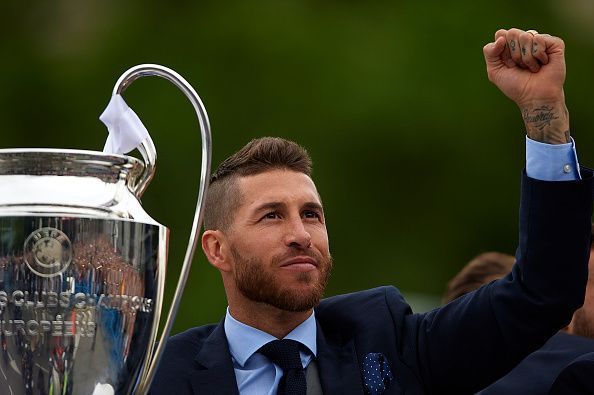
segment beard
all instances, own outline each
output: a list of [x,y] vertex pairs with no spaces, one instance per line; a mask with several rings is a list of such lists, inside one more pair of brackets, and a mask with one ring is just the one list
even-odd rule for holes
[[[234,278],[236,286],[245,297],[255,302],[264,303],[285,311],[296,312],[304,312],[318,305],[324,293],[330,274],[332,266],[332,259],[331,255],[325,256],[313,251],[300,251],[296,253],[273,257],[271,261],[271,268],[279,267],[283,260],[296,256],[306,255],[315,259],[318,265],[316,271],[298,273],[296,282],[305,285],[310,284],[309,290],[296,289],[286,286],[268,270],[260,258],[245,258],[232,246],[231,251],[235,261],[235,271]],[[315,280],[315,272],[319,272],[319,278]]]
[[572,334],[594,339],[594,323],[589,319],[583,307],[575,311],[573,319],[573,327]]

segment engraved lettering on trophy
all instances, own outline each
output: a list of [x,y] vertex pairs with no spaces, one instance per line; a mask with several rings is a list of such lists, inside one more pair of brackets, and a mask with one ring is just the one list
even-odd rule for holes
[[152,303],[153,303],[152,299],[144,299],[143,302],[141,310],[142,312],[149,313],[152,311]]
[[26,327],[28,334],[34,336],[39,334],[39,328],[40,324],[37,321],[33,320],[29,320]]
[[63,323],[61,315],[57,315],[56,318],[56,320],[52,321],[52,328],[53,326],[52,335],[55,336],[62,336],[62,329]]
[[[38,291],[34,291],[32,296],[32,300],[28,300],[27,302],[27,306],[38,308],[42,308],[46,306],[45,305],[42,299],[45,292],[42,292],[41,296]],[[28,297],[28,292],[25,292],[26,300]]]
[[25,291],[24,294],[24,298],[26,307],[30,308],[34,307],[35,303],[31,300],[29,298],[30,295],[28,291]]
[[131,301],[130,306],[133,311],[138,311],[142,305],[142,298],[141,298],[138,296],[133,296],[131,299]]
[[36,291],[31,294],[28,291],[16,290],[7,295],[6,291],[0,291],[0,311],[11,305],[22,310],[29,310],[45,308],[78,309],[91,309],[104,308],[113,309],[126,312],[135,312],[152,313],[153,300],[136,295],[91,294],[79,292],[75,294],[69,291],[65,291],[58,293],[52,291],[40,293]]
[[66,337],[73,336],[74,336],[75,332],[74,327],[75,327],[75,323],[72,321],[64,321],[63,324],[63,336],[68,336]]
[[4,291],[0,291],[0,310],[4,309],[8,304],[8,296],[6,292]]
[[51,322],[46,320],[41,320],[40,323],[40,325],[42,332],[50,332],[51,330]]
[[7,336],[11,336],[13,335],[13,331],[9,330],[7,324],[12,324],[12,320],[9,320],[8,322],[4,320],[1,321],[2,333]]
[[13,320],[13,331],[16,335],[17,332],[19,332],[23,335],[26,335],[25,327],[25,323],[24,320],[19,320]]
[[23,291],[18,290],[13,292],[12,297],[14,305],[18,307],[22,307],[24,303],[24,295]]
[[64,272],[68,267],[72,258],[72,246],[70,240],[61,230],[50,227],[45,227],[36,230],[27,237],[24,246],[24,259],[30,270],[39,276],[49,278],[56,276]]
[[58,296],[56,292],[49,291],[48,293],[47,291],[46,303],[46,307],[56,307],[58,304]]

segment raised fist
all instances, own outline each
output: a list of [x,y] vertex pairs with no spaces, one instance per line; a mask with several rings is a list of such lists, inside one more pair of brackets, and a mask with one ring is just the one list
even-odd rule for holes
[[526,126],[528,136],[535,140],[553,144],[569,142],[569,119],[566,107],[563,88],[566,72],[564,53],[566,48],[562,39],[546,34],[540,34],[532,30],[526,31],[515,29],[506,30],[502,29],[496,32],[495,41],[484,46],[483,51],[486,63],[488,78],[508,97],[520,107]]

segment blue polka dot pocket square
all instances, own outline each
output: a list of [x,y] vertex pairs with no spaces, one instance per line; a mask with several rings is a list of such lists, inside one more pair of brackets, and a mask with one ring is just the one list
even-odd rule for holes
[[373,395],[378,395],[383,393],[390,384],[394,378],[387,359],[383,353],[370,353],[365,356],[363,364],[363,377],[366,394]]

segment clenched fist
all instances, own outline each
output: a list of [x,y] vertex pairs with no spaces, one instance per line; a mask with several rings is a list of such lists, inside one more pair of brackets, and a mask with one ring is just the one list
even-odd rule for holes
[[488,78],[508,97],[519,106],[525,123],[528,136],[534,140],[551,144],[569,143],[569,116],[566,108],[563,87],[566,73],[565,60],[565,45],[561,39],[547,34],[539,34],[534,31],[524,31],[517,29],[506,30],[502,29],[496,32],[494,42],[488,44],[483,48],[487,69]]

